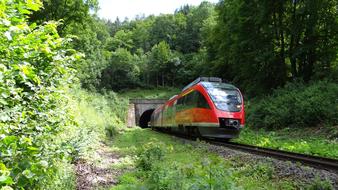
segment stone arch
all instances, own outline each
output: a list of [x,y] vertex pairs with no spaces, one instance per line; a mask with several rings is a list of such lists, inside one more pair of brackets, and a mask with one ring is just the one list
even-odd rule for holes
[[150,122],[151,118],[151,116],[153,112],[156,109],[151,109],[144,111],[141,116],[139,120],[139,126],[142,128],[147,128],[149,127],[148,124]]

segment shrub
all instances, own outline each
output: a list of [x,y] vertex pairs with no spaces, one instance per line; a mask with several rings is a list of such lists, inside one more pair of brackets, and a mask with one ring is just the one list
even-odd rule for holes
[[71,157],[73,161],[79,158],[87,158],[92,156],[92,150],[98,146],[100,141],[105,138],[104,134],[111,138],[117,133],[119,128],[123,126],[125,118],[119,115],[125,111],[128,103],[125,99],[119,98],[112,92],[104,95],[97,93],[89,92],[85,90],[82,90],[78,87],[74,87],[70,92],[71,98],[69,106],[72,114],[77,125],[73,127],[69,127],[63,131],[63,132],[58,139],[62,140],[64,145],[70,147]]
[[69,109],[58,109],[66,107],[68,98],[65,92],[70,83],[73,73],[73,63],[81,57],[73,50],[67,49],[68,39],[60,38],[56,30],[58,23],[54,22],[49,22],[43,25],[29,24],[25,21],[28,14],[39,9],[42,5],[42,1],[36,0],[27,1],[21,0],[14,1],[2,0],[0,4],[0,188],[4,186],[16,189],[34,189],[55,174],[58,161],[63,159],[67,151],[61,149],[55,144],[56,136],[63,127],[67,128],[75,124],[69,114]]
[[247,113],[248,115],[247,120],[248,124],[257,127],[262,127],[270,129],[273,128],[296,127],[301,127],[314,126],[320,124],[338,124],[338,101],[337,97],[338,93],[338,84],[325,81],[321,81],[306,85],[299,83],[292,83],[288,84],[283,88],[274,91],[272,95],[257,100],[253,100],[248,108]]
[[144,149],[141,150],[138,154],[139,159],[138,159],[137,163],[137,167],[143,170],[144,171],[148,171],[152,170],[153,166],[153,164],[163,159],[165,152],[164,148],[160,145],[163,145],[159,143],[153,144],[154,143],[150,143],[146,145],[145,145]]
[[327,180],[323,180],[318,177],[316,177],[316,178],[312,183],[312,184],[307,187],[307,189],[312,190],[332,190],[334,189],[330,182]]
[[224,170],[224,166],[219,161],[215,160],[204,159],[202,162],[193,162],[189,164],[184,165],[174,162],[169,164],[165,166],[161,165],[156,165],[149,173],[149,177],[146,183],[149,189],[169,189],[167,190],[176,189],[206,189],[210,190],[215,189],[220,190],[237,189],[241,189],[236,186],[231,177],[231,172]]

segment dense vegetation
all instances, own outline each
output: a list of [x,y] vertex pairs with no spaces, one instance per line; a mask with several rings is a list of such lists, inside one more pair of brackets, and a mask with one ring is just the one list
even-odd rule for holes
[[[337,84],[338,78],[337,35],[338,29],[337,0],[281,1],[264,1],[231,0],[221,1],[216,5],[204,1],[198,6],[183,6],[171,14],[143,17],[132,20],[121,21],[117,19],[113,21],[99,19],[95,14],[99,3],[95,0],[14,0],[0,0],[0,187],[6,189],[71,189],[75,187],[71,163],[82,157],[87,156],[104,134],[113,135],[118,127],[123,125],[127,101],[111,91],[125,91],[131,88],[172,87],[169,93],[159,92],[154,96],[150,93],[141,95],[145,97],[165,97],[175,93],[177,89],[198,76],[216,76],[221,77],[239,86],[247,97],[254,98],[249,106],[249,124],[256,127],[275,128],[307,126],[320,124],[337,125]],[[80,90],[80,86],[88,90],[99,91],[101,95]],[[140,96],[133,92],[123,92],[123,96]],[[143,163],[141,168],[145,169],[147,164]],[[152,175],[151,171],[146,175]]]
[[59,37],[56,29],[58,22],[49,22],[42,25],[30,24],[26,22],[26,15],[41,8],[41,3],[37,1],[32,1],[17,3],[5,0],[0,2],[0,17],[1,21],[0,30],[0,91],[1,95],[0,102],[0,186],[8,185],[17,188],[33,189],[37,183],[42,183],[55,173],[56,162],[67,156],[67,149],[61,149],[55,139],[59,132],[69,127],[73,127],[74,123],[67,105],[67,98],[64,93],[72,80],[73,72],[72,65],[80,56],[67,47],[69,39]]
[[0,187],[4,189],[70,189],[75,188],[74,179],[71,163],[83,155],[90,149],[92,149],[106,131],[111,134],[115,128],[123,123],[125,111],[120,107],[126,107],[120,99],[113,93],[107,93],[108,101],[77,89],[75,75],[76,65],[83,56],[72,49],[71,38],[61,38],[57,31],[61,23],[53,21],[41,24],[27,23],[27,18],[32,12],[40,9],[43,4],[39,1],[20,1],[16,2],[4,0],[0,2],[0,61],[0,183]]
[[242,154],[236,155],[225,159],[221,156],[210,151],[210,147],[202,142],[188,143],[182,143],[182,139],[177,139],[145,129],[138,129],[136,128],[117,135],[112,144],[112,149],[122,157],[119,162],[112,164],[111,168],[130,168],[119,178],[119,184],[111,189],[117,190],[132,189],[180,189],[184,190],[191,189],[213,189],[217,190],[240,189],[333,189],[330,183],[326,180],[321,181],[317,180],[307,183],[302,182],[303,179],[297,179],[291,174],[286,177],[278,176],[278,170],[269,159],[264,161],[255,159],[251,160]]
[[124,20],[106,21],[89,14],[90,9],[94,11],[99,7],[96,1],[67,0],[55,1],[44,1],[44,9],[34,13],[30,18],[31,22],[41,23],[45,21],[64,19],[63,24],[57,28],[62,36],[73,35],[77,36],[73,44],[74,48],[86,54],[86,58],[78,66],[78,76],[81,80],[82,86],[88,88],[116,90],[148,86],[176,86],[180,87],[198,76],[219,76],[237,85],[250,97],[269,93],[275,89],[295,80],[307,82],[325,79],[337,81],[337,46],[338,16],[336,8],[337,0],[286,1],[272,2],[268,0],[260,1],[233,0],[221,1],[216,5],[204,1],[198,6],[183,6],[179,8],[172,14],[163,14],[158,16],[138,17],[133,20]]
[[294,128],[319,126],[323,124],[332,125],[338,124],[338,101],[337,97],[338,93],[338,86],[336,83],[332,83],[325,81],[320,81],[306,85],[299,83],[289,83],[283,88],[275,90],[271,95],[256,100],[252,100],[248,106],[247,113],[247,122],[252,126],[257,128],[262,127],[268,129],[280,129],[286,127]]
[[285,128],[281,129],[269,130],[253,128],[248,127],[241,131],[239,138],[233,140],[233,141],[246,144],[263,147],[278,149],[293,152],[338,159],[338,144],[337,140],[338,134],[338,127],[324,126],[320,127],[313,127],[305,129],[301,128]]

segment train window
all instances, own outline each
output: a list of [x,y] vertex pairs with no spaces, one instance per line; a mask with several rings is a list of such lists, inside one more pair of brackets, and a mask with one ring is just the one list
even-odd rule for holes
[[203,94],[202,94],[199,92],[197,92],[197,107],[199,108],[203,108],[210,109],[209,105],[206,99]]
[[232,112],[237,112],[241,110],[242,108],[242,97],[239,91],[235,88],[230,85],[225,84],[221,83],[221,84],[208,83],[208,85],[203,85],[205,86],[207,90],[209,95],[217,108],[220,110]]
[[180,111],[184,109],[184,105],[185,97],[181,97],[177,100],[176,109],[178,111]]
[[197,101],[195,100],[196,94],[195,96],[196,92],[197,91],[194,91],[192,92],[187,95],[186,94],[185,102],[185,106],[188,108],[195,107]]
[[184,100],[184,97],[180,97],[177,101],[177,105],[182,105]]

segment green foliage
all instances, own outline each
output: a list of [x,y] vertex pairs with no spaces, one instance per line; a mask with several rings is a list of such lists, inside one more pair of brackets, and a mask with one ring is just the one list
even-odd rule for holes
[[[95,17],[93,18],[88,18],[85,24],[74,23],[67,28],[66,34],[76,35],[75,36],[72,44],[75,49],[85,54],[85,58],[80,60],[82,61],[77,64],[76,70],[78,71],[77,74],[82,86],[87,89],[93,89],[99,86],[100,82],[99,79],[103,69],[104,69],[109,65],[109,61],[111,56],[111,52],[107,48],[108,45],[111,39],[109,35],[108,30],[104,22]],[[80,31],[79,28],[83,28]]]
[[225,159],[208,151],[209,146],[201,142],[191,144],[175,138],[149,130],[137,129],[126,130],[122,133],[118,134],[114,140],[112,149],[117,151],[122,156],[134,159],[134,164],[128,166],[133,166],[134,170],[129,170],[119,178],[119,183],[111,189],[182,189],[257,189],[279,189],[277,188],[287,189],[302,188],[303,184],[294,183],[288,179],[279,179],[275,176],[276,172],[273,166],[269,161],[257,162],[252,162],[245,159],[242,160],[242,154],[229,159]]
[[108,47],[111,50],[116,50],[120,48],[122,48],[126,49],[130,51],[133,46],[134,46],[132,36],[133,33],[130,31],[128,31],[120,30],[116,32],[114,36],[111,40],[111,42],[109,42]]
[[63,158],[68,153],[63,149],[59,149],[58,145],[54,143],[54,139],[61,129],[74,126],[74,122],[70,116],[68,109],[58,109],[67,105],[67,97],[64,91],[72,80],[73,71],[72,66],[77,59],[81,56],[71,49],[67,49],[68,39],[60,38],[57,32],[58,22],[49,22],[43,25],[27,24],[26,19],[27,15],[41,7],[41,1],[22,1],[14,2],[5,0],[1,1],[0,18],[0,88],[0,161],[0,187],[8,185],[16,189],[34,189],[38,184],[43,182],[53,175],[56,168],[57,161]]
[[30,16],[29,21],[36,22],[40,24],[46,21],[52,20],[57,21],[62,20],[62,24],[58,28],[58,32],[63,35],[68,29],[74,27],[70,25],[78,24],[83,27],[90,18],[89,10],[94,10],[94,11],[98,9],[98,0],[56,0],[58,1],[52,0],[43,0],[43,9],[36,9]]
[[[39,180],[35,188],[38,189],[49,189],[53,190],[62,189],[76,189],[76,184],[75,169],[73,163],[79,160],[85,160],[89,162],[95,162],[100,159],[96,151],[101,148],[103,139],[114,137],[117,133],[124,125],[125,114],[128,102],[126,99],[117,97],[115,93],[111,92],[104,95],[83,90],[78,87],[69,91],[69,98],[68,103],[69,113],[74,119],[77,125],[60,127],[62,128],[55,138],[53,142],[59,148],[55,151],[62,152],[66,152],[64,158],[55,161],[55,165],[57,168],[48,176],[43,180]],[[128,161],[126,158],[126,162],[128,165]]]
[[289,151],[293,152],[313,155],[327,157],[337,159],[338,157],[338,143],[336,139],[338,134],[338,130],[337,127],[330,129],[327,125],[321,129],[315,127],[309,128],[285,128],[285,129],[269,131],[264,129],[257,130],[256,128],[247,127],[241,131],[239,138],[233,140],[236,142],[258,146]]
[[338,87],[337,83],[324,82],[316,82],[309,85],[305,85],[301,83],[291,83],[280,89],[274,91],[272,95],[252,101],[247,111],[248,116],[246,121],[252,126],[258,128],[265,128],[270,129],[275,128],[294,127],[292,128],[314,126],[325,123],[332,124],[338,124],[338,110],[337,101]]
[[175,81],[176,75],[177,70],[180,65],[181,62],[179,56],[173,52],[171,50],[169,46],[165,41],[162,41],[158,44],[153,46],[150,53],[149,52],[148,63],[148,76],[146,80],[151,81],[155,81],[151,83],[156,85],[157,86],[161,85],[163,86],[168,85],[169,87],[168,83],[174,85]]
[[137,167],[138,167],[144,171],[149,171],[153,169],[153,164],[159,161],[162,161],[165,153],[163,149],[163,144],[161,147],[161,144],[146,144],[144,148],[140,150],[140,151],[138,155],[139,158],[137,163]]
[[146,89],[141,89],[137,88],[132,90],[121,91],[120,96],[124,97],[133,98],[137,98],[156,99],[168,99],[175,95],[179,93],[181,89],[174,88],[170,87],[163,88],[159,87],[160,88]]
[[114,92],[106,93],[103,95],[78,89],[73,89],[71,93],[72,98],[69,105],[71,109],[74,119],[78,126],[66,129],[63,133],[61,133],[59,138],[62,139],[62,144],[70,149],[71,153],[70,157],[71,161],[74,161],[81,158],[90,158],[92,153],[97,147],[102,139],[106,138],[105,134],[109,137],[113,137],[118,129],[122,127],[125,122],[126,109],[128,104],[128,100],[118,97]]
[[260,1],[233,0],[229,1],[220,1],[217,7],[218,17],[215,24],[206,40],[210,60],[214,64],[213,73],[235,82],[239,86],[249,95],[254,96],[264,94],[269,92],[273,89],[283,85],[290,79],[300,78],[306,82],[312,79],[318,80],[319,79],[327,78],[329,73],[333,71],[332,67],[337,59],[337,35],[335,35],[338,27],[337,12],[336,7],[337,1],[326,0],[324,1],[315,0],[303,1],[274,1],[266,0]]
[[52,190],[56,190],[63,189],[67,190],[76,189],[76,177],[74,167],[68,160],[62,160],[55,163],[56,166],[57,164],[57,168],[53,174],[47,179],[46,179],[44,183],[38,183],[40,184],[35,187],[35,189],[40,190],[47,190],[45,189]]
[[322,180],[319,178],[318,178],[312,183],[314,184],[308,185],[310,186],[306,189],[313,190],[332,190],[335,188],[326,180]]
[[111,90],[119,90],[127,88],[131,88],[138,85],[140,72],[139,67],[137,64],[139,57],[136,55],[132,55],[127,49],[120,48],[113,52],[112,54],[109,65],[103,70],[100,79],[100,87]]

